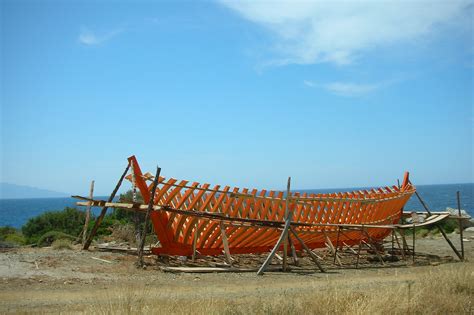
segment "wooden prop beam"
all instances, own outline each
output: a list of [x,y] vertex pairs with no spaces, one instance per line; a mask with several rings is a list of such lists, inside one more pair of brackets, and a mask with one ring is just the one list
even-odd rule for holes
[[[91,205],[90,202],[86,209],[86,215],[84,224],[82,238],[83,236],[82,243],[84,245],[87,239],[87,235],[88,227],[90,221],[91,211]],[[93,179],[91,182],[89,197],[91,199],[93,199],[94,183],[95,183]]]
[[[287,192],[285,204],[285,220],[292,219],[290,218],[289,217],[289,207],[290,199],[291,195],[290,194],[291,177],[289,177],[287,183]],[[288,266],[287,258],[288,250],[288,238],[285,238],[283,242],[283,271],[286,271]]]
[[196,219],[196,221],[194,227],[193,247],[192,262],[195,262],[197,251],[197,242],[199,234],[198,231],[199,223],[199,219]]
[[[99,216],[97,219],[91,232],[83,246],[83,249],[86,250],[88,249],[91,243],[93,238],[97,232],[98,228],[100,225],[107,211],[108,207],[109,206],[103,206],[103,207]],[[112,202],[126,175],[130,167],[130,164],[127,164],[127,166],[125,170],[121,176],[116,186],[113,191],[108,200],[108,202]]]
[[297,234],[295,230],[290,225],[290,230],[291,232],[295,237],[304,249],[312,259],[318,267],[320,271],[324,273],[325,271],[325,270],[322,266],[318,260],[317,256],[311,251],[303,241]]
[[232,259],[230,253],[227,235],[226,234],[226,229],[224,224],[221,220],[220,222],[220,226],[221,236],[223,244],[226,261],[229,265],[232,265]]
[[378,248],[373,244],[377,244],[376,243],[370,235],[366,229],[364,229],[363,232],[367,237],[368,242],[362,240],[369,248],[373,248],[374,251],[378,258],[381,262],[382,265],[385,265],[385,263],[382,257],[379,252]]
[[461,208],[460,195],[460,191],[457,191],[457,196],[458,214],[459,218],[458,221],[460,233],[461,252],[462,259],[464,262],[464,245],[463,234],[462,217]]
[[288,236],[288,240],[290,247],[293,259],[293,262],[295,266],[297,266],[299,265],[299,261],[297,256],[296,249],[294,245],[292,239],[291,241],[291,237]]
[[356,269],[358,269],[359,264],[360,256],[362,245],[362,239],[363,241],[362,235],[364,232],[364,227],[362,227],[361,230],[361,236],[359,240],[358,250],[357,252]]
[[265,271],[281,245],[283,241],[287,238],[289,229],[290,227],[291,220],[289,215],[286,220],[281,234],[277,242],[271,252],[268,256],[265,261],[260,268],[257,273],[257,275],[262,275]]
[[161,171],[161,167],[157,167],[156,175],[154,180],[153,183],[151,194],[151,196],[149,200],[148,207],[145,215],[143,231],[142,232],[140,243],[138,249],[138,261],[137,263],[139,267],[143,267],[144,262],[143,261],[143,251],[147,232],[150,213],[152,211],[154,200],[155,194],[158,184],[158,179]]
[[338,265],[341,266],[342,266],[342,263],[337,254],[337,252],[333,244],[328,236],[325,231],[323,231],[324,237],[325,235],[326,243],[334,256],[335,261],[337,260]]
[[[448,237],[446,233],[440,224],[436,224],[436,226],[443,236],[449,245],[461,261],[463,260],[463,257],[462,256],[456,248]],[[416,190],[415,193],[415,194],[422,205],[428,214],[431,215],[431,212],[428,207],[425,203],[420,196]]]

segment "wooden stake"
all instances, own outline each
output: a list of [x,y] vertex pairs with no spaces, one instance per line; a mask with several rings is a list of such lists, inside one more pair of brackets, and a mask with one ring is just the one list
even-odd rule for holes
[[198,231],[198,227],[199,219],[196,219],[195,227],[194,230],[193,247],[192,262],[195,262],[197,249]]
[[459,219],[458,219],[460,234],[461,252],[462,259],[461,257],[461,260],[464,261],[464,249],[463,232],[462,219],[460,196],[460,191],[457,191],[457,199],[458,211]]
[[[92,230],[86,241],[83,246],[83,249],[86,250],[88,249],[92,241],[92,240],[96,233],[107,211],[108,207],[104,206],[102,209],[100,214],[96,221]],[[108,200],[108,202],[112,202],[126,175],[130,167],[129,163],[126,168],[113,191]]]
[[342,264],[338,256],[337,255],[336,251],[333,244],[328,236],[325,231],[323,231],[324,237],[325,235],[326,243],[327,245],[337,261],[340,266],[342,266]]
[[297,266],[299,265],[299,263],[295,247],[292,240],[291,239],[290,235],[288,235],[288,240],[292,254],[294,265]]
[[404,246],[401,246],[397,235],[396,232],[396,230],[393,230],[394,237],[398,247],[400,250],[402,254],[402,259],[406,261],[405,252]]
[[[440,224],[436,224],[435,226],[436,226],[443,236],[449,245],[461,261],[462,260],[463,260],[462,256],[453,244],[446,234],[444,230]],[[421,198],[417,191],[415,191],[415,194],[422,205],[425,209],[428,214],[431,215],[431,211],[430,211],[425,203]]]
[[[135,239],[137,244],[139,244],[141,239],[141,235],[140,224],[141,214],[138,212],[134,212],[133,215],[134,227]],[[136,177],[135,172],[134,165],[132,162],[130,166],[131,166],[132,190],[132,201],[133,203],[137,203],[137,196]]]
[[318,267],[320,271],[324,273],[325,271],[321,264],[319,262],[317,257],[307,246],[303,241],[297,234],[295,230],[291,227],[290,226],[290,230],[295,237],[300,243],[303,248],[309,255]]
[[415,243],[416,235],[416,231],[415,227],[416,227],[415,223],[415,219],[413,217],[413,226],[412,239],[413,237],[412,242],[412,258],[414,264],[415,262]]
[[361,228],[361,233],[359,243],[357,255],[356,265],[356,269],[358,269],[360,257],[360,255],[362,244],[362,235],[364,232],[364,227]]
[[287,219],[286,218],[285,224],[283,228],[283,230],[277,242],[267,258],[260,268],[257,273],[257,275],[263,275],[263,274],[272,260],[284,239],[288,238],[287,237],[291,222],[290,217],[289,215]]
[[337,262],[336,261],[337,254],[339,243],[339,239],[341,228],[339,225],[338,227],[336,241],[336,246],[334,246],[335,250],[334,251],[334,261],[333,263]]
[[152,188],[149,201],[147,210],[145,216],[144,225],[138,250],[138,261],[137,263],[139,267],[143,267],[144,263],[143,262],[143,251],[147,232],[150,213],[154,204],[154,200],[155,194],[158,184],[158,180],[160,175],[161,169],[160,167],[157,167],[156,175],[154,179]]
[[224,224],[223,221],[220,221],[220,226],[222,242],[223,242],[225,256],[226,258],[226,262],[230,265],[232,265],[232,259],[230,253],[227,236],[225,232],[225,228],[226,229]]
[[[87,205],[85,216],[86,214],[84,226],[83,228],[82,243],[84,245],[87,239],[87,233],[88,227],[90,220],[91,210],[91,206],[90,202],[88,206]],[[91,182],[90,189],[89,199],[93,199],[94,183],[95,183],[93,179]]]
[[[290,195],[290,191],[291,177],[288,177],[287,186],[287,192],[285,204],[285,220],[288,220],[289,216],[289,209]],[[283,271],[286,271],[288,266],[287,260],[288,246],[288,240],[286,237],[283,242]]]

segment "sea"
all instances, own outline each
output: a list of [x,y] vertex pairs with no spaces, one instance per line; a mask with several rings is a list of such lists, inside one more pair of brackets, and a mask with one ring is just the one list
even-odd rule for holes
[[[19,228],[26,223],[29,219],[47,211],[55,211],[64,209],[66,207],[75,207],[78,200],[71,198],[36,198],[32,199],[0,199],[0,226],[9,226]],[[420,195],[428,206],[431,211],[443,211],[448,207],[457,208],[456,192],[460,190],[461,202],[461,208],[474,218],[474,183],[466,184],[428,185],[421,185],[417,186],[417,190]],[[422,211],[423,207],[415,196],[412,196],[404,208],[405,211]],[[303,190],[306,192],[323,193],[364,189],[366,188],[343,188],[341,189],[323,189]],[[93,213],[97,215],[100,211],[100,208],[92,208]],[[98,196],[94,199],[107,200],[106,196]]]

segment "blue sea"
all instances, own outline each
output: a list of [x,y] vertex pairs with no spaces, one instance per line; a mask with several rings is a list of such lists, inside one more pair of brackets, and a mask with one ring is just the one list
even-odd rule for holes
[[[31,218],[47,211],[63,210],[66,207],[74,207],[77,200],[72,198],[37,198],[33,199],[0,199],[0,226],[10,226],[19,228]],[[417,186],[417,190],[432,211],[443,211],[448,207],[457,208],[456,191],[460,191],[461,195],[461,208],[465,210],[472,216],[474,216],[474,183],[468,184],[430,185],[425,185]],[[419,210],[423,209],[416,197],[413,195],[405,207],[405,211]],[[343,189],[328,189],[306,190],[304,192],[313,192],[318,193],[344,191],[349,191],[358,189],[360,188],[347,188]],[[93,208],[93,212],[98,215],[100,208]],[[108,198],[98,196],[96,199],[106,200]]]

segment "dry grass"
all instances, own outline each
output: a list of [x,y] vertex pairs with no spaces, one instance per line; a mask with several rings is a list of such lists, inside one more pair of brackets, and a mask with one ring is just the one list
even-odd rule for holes
[[[263,286],[252,292],[246,294],[231,292],[218,292],[213,296],[192,292],[186,294],[160,293],[148,287],[128,287],[117,290],[107,291],[103,296],[96,298],[85,312],[89,313],[110,314],[168,313],[178,314],[327,314],[474,314],[474,269],[472,264],[456,264],[415,274],[409,280],[395,279],[391,282],[380,282],[366,283],[355,280],[333,282],[329,276],[327,280],[315,279],[313,290],[280,290],[276,287],[267,288]],[[321,281],[326,281],[325,285],[321,285]]]
[[56,250],[61,250],[66,249],[71,250],[72,248],[72,243],[70,240],[64,239],[57,239],[59,240],[55,240],[52,244],[52,248]]

